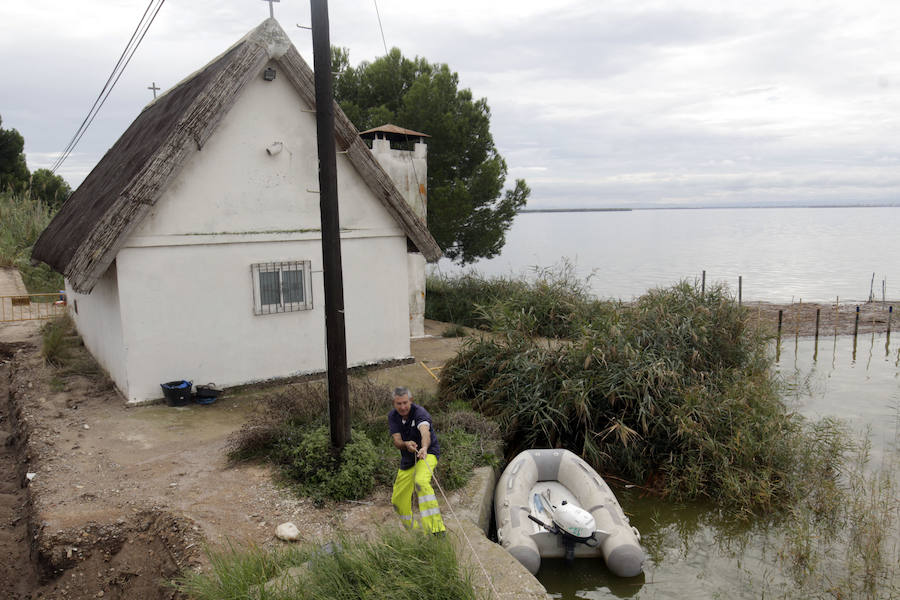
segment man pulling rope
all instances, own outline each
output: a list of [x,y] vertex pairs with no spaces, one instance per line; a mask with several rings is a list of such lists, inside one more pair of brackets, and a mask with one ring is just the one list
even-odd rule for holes
[[440,451],[437,434],[433,427],[431,415],[422,407],[412,403],[412,395],[408,388],[396,387],[393,394],[393,408],[388,415],[389,430],[392,436],[393,444],[401,451],[401,462],[394,484],[391,502],[406,527],[418,528],[418,523],[413,521],[412,504],[412,492],[416,492],[422,527],[428,532],[438,534],[446,530],[434,490],[431,485],[431,477],[436,466]]

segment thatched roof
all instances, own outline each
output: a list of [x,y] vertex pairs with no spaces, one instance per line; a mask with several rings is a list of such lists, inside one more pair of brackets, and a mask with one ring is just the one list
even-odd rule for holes
[[[75,291],[88,294],[107,269],[130,234],[156,202],[167,185],[180,171],[191,145],[202,148],[248,81],[258,76],[269,61],[275,61],[309,108],[315,108],[315,89],[312,71],[274,19],[267,19],[230,49],[147,106],[99,162],[43,232],[34,247],[32,258],[46,263],[66,276]],[[335,104],[335,137],[339,149],[345,151],[351,163],[375,195],[400,225],[413,245],[432,263],[443,254],[422,220],[416,215],[373,156],[344,112]]]

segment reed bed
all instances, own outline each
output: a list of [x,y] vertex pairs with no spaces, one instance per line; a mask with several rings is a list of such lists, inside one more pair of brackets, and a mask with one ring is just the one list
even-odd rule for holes
[[528,280],[501,277],[486,278],[476,273],[469,273],[454,277],[429,277],[426,281],[426,318],[442,321],[473,328],[501,331],[511,328],[523,329],[529,334],[557,338],[568,338],[577,336],[584,325],[603,318],[614,309],[616,303],[599,301],[591,297],[587,281],[578,279],[571,264],[565,263],[555,268],[534,270],[534,276]]
[[27,289],[32,293],[55,292],[63,287],[63,277],[43,263],[35,267],[30,264],[32,247],[41,233],[53,217],[52,211],[43,203],[29,193],[17,194],[8,191],[0,193],[0,261],[0,267],[16,267],[20,272]]
[[444,368],[439,394],[444,400],[467,399],[476,409],[499,420],[508,456],[530,447],[565,447],[577,453],[598,469],[677,499],[713,499],[745,517],[770,510],[807,492],[799,482],[806,478],[834,478],[843,452],[841,431],[825,422],[815,431],[784,406],[767,351],[767,338],[748,325],[747,315],[722,284],[703,291],[697,286],[684,281],[672,287],[650,291],[630,305],[618,304],[578,323],[578,335],[562,343],[549,343],[534,336],[532,328],[505,322],[504,335],[469,340],[457,357]]

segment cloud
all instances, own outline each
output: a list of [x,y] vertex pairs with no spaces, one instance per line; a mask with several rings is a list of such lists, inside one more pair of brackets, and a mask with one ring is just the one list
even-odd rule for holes
[[[451,66],[477,97],[486,97],[492,109],[492,134],[509,167],[510,180],[523,176],[533,190],[531,205],[644,205],[682,203],[897,202],[895,173],[900,161],[900,37],[900,6],[875,0],[807,0],[711,3],[707,0],[563,1],[553,3],[459,0],[451,4],[379,0],[386,45]],[[144,8],[130,1],[52,0],[39,5],[7,2],[0,6],[4,35],[0,37],[0,75],[7,84],[0,91],[0,113],[5,127],[16,127],[24,134],[30,166],[46,166],[65,145],[99,91]],[[147,88],[152,80],[167,89],[231,45],[269,14],[265,2],[222,3],[210,0],[166,4],[106,106],[65,167],[64,175],[76,184],[152,98]],[[371,60],[385,51],[374,8],[353,3],[331,3],[331,42],[350,48],[352,62]],[[312,61],[309,32],[294,25],[310,23],[307,3],[276,3],[276,16],[306,59]]]

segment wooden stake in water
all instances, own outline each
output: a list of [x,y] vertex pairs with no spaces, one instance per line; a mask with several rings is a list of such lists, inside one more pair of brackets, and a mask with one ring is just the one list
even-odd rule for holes
[[834,332],[835,338],[837,335],[838,328],[839,312],[839,296],[836,296],[835,310],[834,327]]
[[741,306],[742,302],[742,276],[739,275],[739,279],[738,284],[739,282],[738,291],[738,301],[739,307]]
[[893,307],[891,306],[890,305],[888,313],[887,328],[887,335],[889,336],[891,331],[892,311]]
[[776,363],[780,361],[781,345],[781,338],[783,315],[783,310],[779,309],[778,314],[778,325],[777,329],[776,350]]
[[892,306],[889,307],[888,315],[886,337],[886,341],[885,345],[886,357],[889,356],[890,332],[891,332]]
[[856,308],[856,312],[854,330],[854,337],[855,339],[858,333],[859,318],[860,312],[860,308],[857,304]]
[[818,346],[819,333],[820,315],[820,308],[817,308],[816,313],[815,335],[814,346],[814,354],[813,358],[814,362],[817,362]]
[[796,318],[796,322],[795,337],[799,337],[800,322],[802,317],[802,298],[800,298],[799,301],[797,314]]
[[702,299],[705,295],[705,291],[706,271],[704,270],[702,271],[701,288],[701,297]]

